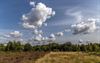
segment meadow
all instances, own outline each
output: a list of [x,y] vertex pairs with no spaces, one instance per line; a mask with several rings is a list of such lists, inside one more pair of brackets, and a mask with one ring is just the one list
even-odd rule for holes
[[76,52],[50,52],[50,53],[44,56],[44,57],[37,60],[36,63],[100,63],[100,54],[94,53],[90,53]]
[[98,52],[99,53],[95,52],[87,52],[89,53],[85,52],[42,52],[39,51],[35,52],[0,52],[0,63],[100,63],[100,53]]
[[42,57],[49,52],[0,52],[0,63],[35,63],[35,62],[38,58]]

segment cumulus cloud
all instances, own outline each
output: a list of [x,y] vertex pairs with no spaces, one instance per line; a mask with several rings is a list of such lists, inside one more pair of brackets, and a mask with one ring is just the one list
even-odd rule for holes
[[89,21],[91,20],[87,21],[83,21],[78,23],[71,26],[73,29],[73,34],[83,33],[81,32],[86,33],[94,32],[96,29],[96,25],[95,21],[91,21],[93,20]]
[[35,2],[34,1],[30,1],[30,5],[35,6]]
[[38,30],[36,29],[32,32],[37,35],[38,34],[43,34],[43,31],[42,30]]
[[34,37],[34,41],[40,41],[38,42],[44,41],[48,41],[50,39],[48,37],[44,37],[40,34],[39,34]]
[[50,34],[49,38],[55,38],[55,36],[52,32],[52,34]]
[[70,29],[65,29],[64,32],[70,32],[72,30]]
[[39,34],[34,37],[34,41],[41,41],[42,40],[42,36],[43,35]]
[[32,6],[32,10],[31,8],[30,12],[27,13],[22,15],[22,19],[23,21],[22,25],[24,28],[31,29],[33,30],[34,38],[33,36],[34,41],[42,41],[55,40],[55,35],[52,34],[48,37],[44,37],[42,36],[43,32],[41,29],[42,26],[47,26],[47,21],[46,23],[47,19],[48,19],[55,15],[55,11],[53,11],[53,9],[45,5],[46,4],[39,2],[41,3],[36,3],[31,1],[30,4]]
[[58,32],[54,35],[59,36],[63,36],[63,32]]
[[38,34],[43,34],[43,32],[44,31],[40,30],[39,29]]
[[55,41],[56,39],[55,34],[51,33],[53,34],[50,34],[48,41]]
[[24,41],[22,38],[22,33],[19,31],[14,31],[6,33],[0,35],[0,40],[1,38],[5,40],[3,41],[13,41],[11,40],[20,41]]
[[17,38],[22,36],[22,33],[18,31],[12,31],[14,32],[10,32],[9,36],[12,37]]
[[[73,8],[71,9],[70,9],[66,11],[66,15],[71,16],[75,21],[72,22],[75,23],[71,25],[71,29],[72,27],[71,32],[72,30],[74,35],[75,34],[84,33],[85,34],[93,32],[97,29],[97,23],[99,23],[100,19],[98,16],[92,16],[85,14],[87,12],[83,10],[81,10],[78,8]],[[67,31],[66,29],[65,31]],[[69,29],[68,31],[70,31]],[[84,13],[84,14],[83,15],[83,13]]]
[[99,23],[100,22],[100,18],[89,18],[88,21],[94,21]]
[[50,38],[47,37],[43,37],[42,40],[46,41]]
[[79,43],[85,42],[81,39],[79,39]]
[[33,32],[34,34],[38,34],[38,30],[36,28]]
[[41,41],[41,38],[37,36],[34,38],[34,41]]
[[29,23],[24,23],[21,25],[25,28],[30,29],[35,29],[35,26],[33,25],[29,25]]
[[41,27],[43,24],[44,22],[45,24],[46,20],[50,18],[50,17],[55,15],[55,11],[52,10],[52,8],[48,7],[44,4],[40,2],[41,3],[37,3],[36,6],[34,2],[30,2],[31,5],[34,5],[30,12],[27,13],[22,15],[23,25],[24,28],[32,28],[32,29]]

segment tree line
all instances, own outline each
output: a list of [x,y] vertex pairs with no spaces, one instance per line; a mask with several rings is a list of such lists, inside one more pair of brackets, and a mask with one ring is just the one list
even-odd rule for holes
[[32,45],[28,43],[24,44],[20,44],[22,43],[19,41],[9,41],[6,45],[2,44],[0,44],[0,51],[77,51],[90,52],[99,52],[100,50],[100,44],[98,43],[94,43],[82,44],[78,45],[80,44],[72,44],[71,42],[67,42],[63,44],[54,43],[50,43],[45,45],[38,45],[32,46]]

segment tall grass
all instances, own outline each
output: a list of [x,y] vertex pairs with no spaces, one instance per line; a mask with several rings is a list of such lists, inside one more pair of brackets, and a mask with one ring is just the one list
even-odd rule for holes
[[100,56],[98,56],[86,53],[78,52],[51,52],[51,53],[46,55],[42,58],[37,60],[36,63],[100,63]]
[[44,56],[44,55],[48,53],[49,52],[0,52],[0,63],[34,63],[36,60],[37,59]]

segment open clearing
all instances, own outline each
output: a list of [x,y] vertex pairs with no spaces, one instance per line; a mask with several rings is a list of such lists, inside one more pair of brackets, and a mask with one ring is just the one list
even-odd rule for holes
[[49,52],[51,53],[47,52],[0,52],[0,63],[100,63],[100,53],[93,53],[89,52],[91,53],[76,52]]
[[44,57],[37,60],[36,63],[100,63],[100,56],[95,54],[86,53],[78,52],[52,52],[48,54],[44,56]]
[[49,52],[0,52],[0,63],[35,63],[36,59],[37,59],[44,56],[44,55],[48,53]]

